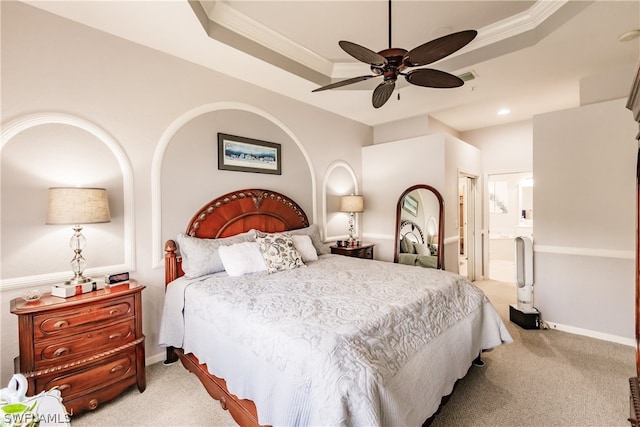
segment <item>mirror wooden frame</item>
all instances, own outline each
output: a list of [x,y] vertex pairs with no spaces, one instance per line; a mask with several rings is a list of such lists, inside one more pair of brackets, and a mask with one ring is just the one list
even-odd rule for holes
[[434,187],[424,184],[417,184],[405,190],[398,199],[396,211],[395,240],[394,263],[398,263],[400,248],[400,236],[401,216],[404,197],[415,190],[424,189],[432,192],[437,198],[439,206],[438,229],[438,239],[437,243],[438,247],[437,264],[436,269],[443,269],[444,263],[444,248],[443,244],[444,236],[444,204],[442,196]]

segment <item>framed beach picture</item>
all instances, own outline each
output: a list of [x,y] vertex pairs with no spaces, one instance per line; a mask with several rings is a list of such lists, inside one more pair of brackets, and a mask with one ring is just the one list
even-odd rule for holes
[[402,208],[409,213],[414,216],[417,216],[418,210],[418,201],[410,195],[406,195],[403,200]]
[[222,133],[218,133],[218,170],[225,170],[272,174],[281,175],[281,144],[226,134]]

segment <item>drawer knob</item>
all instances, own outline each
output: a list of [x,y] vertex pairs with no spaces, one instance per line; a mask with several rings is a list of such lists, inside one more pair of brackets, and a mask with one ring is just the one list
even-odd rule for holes
[[57,387],[57,388],[61,393],[66,390],[71,388],[71,385],[69,384],[63,384]]
[[226,401],[227,400],[223,397],[221,397],[220,400],[220,404],[223,410],[227,410],[228,409]]
[[88,404],[89,409],[94,410],[98,407],[99,403],[97,399],[91,399]]
[[124,369],[125,369],[123,365],[119,364],[111,368],[110,372],[113,373],[115,373]]
[[68,321],[64,320],[58,320],[54,325],[54,327],[59,329],[65,327],[66,327],[69,325]]
[[114,315],[119,313],[119,310],[117,309],[111,309],[109,312],[110,315]]
[[113,333],[115,334],[111,334],[109,337],[110,340],[119,339],[122,337],[122,333]]
[[70,353],[70,349],[66,347],[60,347],[62,348],[58,348],[54,353],[54,357],[59,357],[66,353]]

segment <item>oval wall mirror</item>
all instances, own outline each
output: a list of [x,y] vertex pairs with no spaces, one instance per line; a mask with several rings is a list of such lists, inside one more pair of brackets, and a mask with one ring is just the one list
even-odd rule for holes
[[424,184],[419,184],[406,189],[398,199],[396,214],[396,230],[394,262],[428,268],[442,269],[444,264],[443,236],[444,232],[444,209],[442,196],[435,188]]

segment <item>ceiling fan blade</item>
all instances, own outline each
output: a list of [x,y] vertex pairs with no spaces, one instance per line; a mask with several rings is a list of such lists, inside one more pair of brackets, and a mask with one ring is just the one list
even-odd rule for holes
[[312,90],[312,92],[317,92],[340,87],[355,83],[369,79],[375,77],[379,77],[376,75],[366,75],[352,78],[345,80],[340,81]]
[[383,67],[387,65],[387,59],[381,55],[369,49],[354,43],[346,41],[339,41],[340,47],[347,53],[356,59],[362,62],[379,67]]
[[405,74],[406,80],[410,83],[420,86],[436,88],[455,88],[463,85],[464,81],[455,75],[442,71],[434,69],[424,68],[426,69],[419,69],[413,70]]
[[377,86],[373,92],[372,101],[374,108],[379,108],[385,104],[390,97],[394,90],[395,86],[395,80],[386,80]]
[[432,63],[452,54],[465,46],[473,40],[477,35],[477,30],[467,30],[454,33],[432,40],[409,51],[405,57],[405,64],[412,67],[426,65]]

